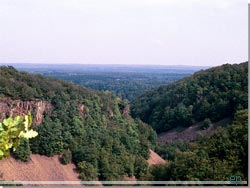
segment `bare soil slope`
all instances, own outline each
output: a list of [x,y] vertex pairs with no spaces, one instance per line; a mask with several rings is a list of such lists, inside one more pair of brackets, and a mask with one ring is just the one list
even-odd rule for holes
[[147,161],[150,166],[155,165],[164,164],[166,161],[162,158],[156,153],[154,151],[150,150],[150,156],[148,160]]
[[196,140],[199,133],[205,135],[209,135],[213,134],[215,130],[221,126],[224,126],[231,122],[233,120],[230,118],[226,118],[213,124],[206,130],[201,130],[202,122],[195,124],[187,128],[182,127],[178,127],[167,132],[159,134],[158,137],[158,141],[162,142],[163,143],[168,143],[181,140],[190,141]]
[[75,167],[75,165],[74,164],[62,165],[59,161],[59,156],[49,157],[38,155],[31,155],[31,159],[30,161],[26,163],[16,160],[15,159],[11,157],[4,160],[5,161],[0,161],[0,169],[2,173],[3,171],[3,179],[9,181],[13,180],[18,181],[79,181],[78,176],[78,174],[74,171]]
[[[33,154],[30,161],[26,163],[20,161],[10,157],[0,162],[0,170],[3,174],[3,179],[7,181],[64,181],[80,181],[78,178],[79,174],[74,170],[75,166],[74,164],[62,165],[59,161],[59,156],[49,157],[38,155]],[[148,165],[156,165],[165,163],[166,161],[159,156],[158,154],[151,150],[150,151],[150,157],[148,160]],[[128,177],[124,180],[131,181],[135,181],[135,177],[129,178]]]

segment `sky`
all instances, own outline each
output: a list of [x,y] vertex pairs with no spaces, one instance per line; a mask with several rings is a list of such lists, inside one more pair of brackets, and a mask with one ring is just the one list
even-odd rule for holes
[[247,21],[248,13],[247,1],[243,0],[0,0],[0,63],[29,63],[52,64],[118,64],[185,65],[214,66],[229,63],[239,63],[248,60],[248,25]]

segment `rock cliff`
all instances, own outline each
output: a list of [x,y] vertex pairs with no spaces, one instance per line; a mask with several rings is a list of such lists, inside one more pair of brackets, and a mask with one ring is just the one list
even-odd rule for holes
[[50,113],[52,111],[53,107],[49,102],[41,100],[33,100],[27,101],[17,100],[13,100],[9,98],[3,98],[5,99],[0,99],[0,121],[1,121],[5,118],[10,116],[23,115],[28,114],[26,113],[31,112],[33,116],[33,121],[35,125],[37,125],[41,124],[44,116],[44,113],[45,111]]

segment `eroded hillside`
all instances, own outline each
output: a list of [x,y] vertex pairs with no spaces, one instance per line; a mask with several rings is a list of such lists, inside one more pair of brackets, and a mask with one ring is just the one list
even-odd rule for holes
[[0,161],[0,168],[3,174],[3,179],[6,181],[12,181],[10,180],[19,181],[80,181],[78,178],[79,174],[75,171],[77,167],[73,164],[62,165],[59,161],[59,156],[57,155],[50,157],[32,154],[30,158],[29,162],[23,162],[10,157],[2,161]]
[[148,166],[147,161],[149,157],[149,149],[154,147],[156,140],[156,134],[150,127],[141,121],[133,119],[130,115],[130,108],[128,102],[120,99],[109,92],[97,92],[63,81],[23,72],[19,72],[12,67],[0,67],[0,96],[1,118],[11,115],[24,114],[31,110],[34,121],[33,127],[38,133],[37,137],[28,141],[23,140],[17,150],[19,154],[12,152],[16,158],[23,160],[28,160],[29,153],[44,155],[50,157],[57,155],[62,155],[61,161],[66,164],[73,162],[82,180],[121,180],[124,176],[140,178],[146,172],[144,168]]

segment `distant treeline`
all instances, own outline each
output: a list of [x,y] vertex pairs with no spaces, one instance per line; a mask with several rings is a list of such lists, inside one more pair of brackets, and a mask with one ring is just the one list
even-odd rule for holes
[[132,100],[153,88],[170,83],[177,80],[189,75],[190,74],[176,73],[147,73],[137,72],[139,73],[131,72],[106,72],[98,71],[96,72],[69,73],[62,72],[58,72],[44,73],[45,76],[54,77],[59,79],[64,80],[96,90],[103,91],[111,91],[117,96],[121,97],[123,99],[127,99],[130,101]]
[[94,90],[103,91],[107,90],[112,92],[123,99],[127,99],[130,101],[150,90],[153,88],[156,88],[162,85],[165,85],[182,78],[190,75],[199,70],[209,68],[202,66],[174,66],[152,65],[95,65],[87,64],[83,65],[77,64],[32,64],[13,64],[14,67],[21,71],[26,71],[35,74],[41,74],[48,77],[52,77],[71,82],[76,84],[81,85]]

